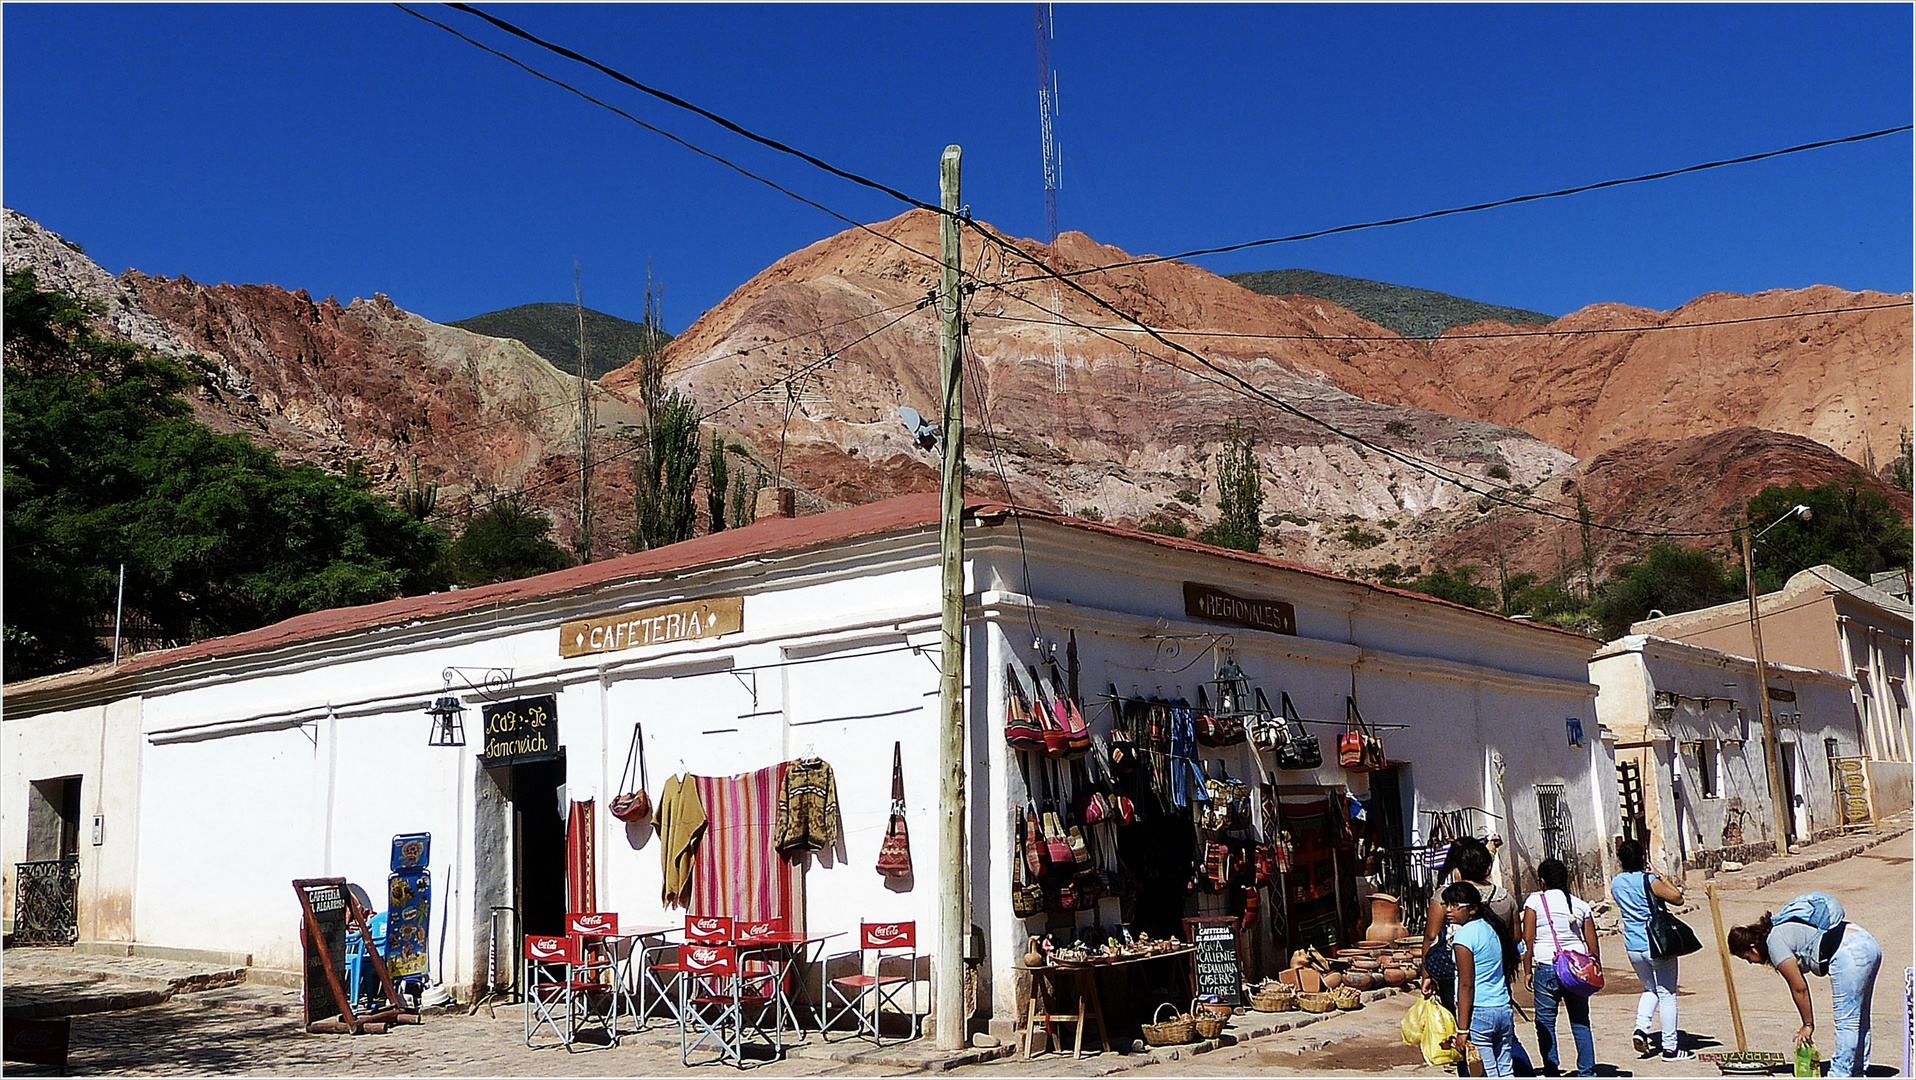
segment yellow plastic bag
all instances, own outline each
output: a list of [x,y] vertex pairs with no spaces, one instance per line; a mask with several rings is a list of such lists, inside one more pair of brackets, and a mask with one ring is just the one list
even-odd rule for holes
[[1462,1060],[1462,1055],[1451,1046],[1457,1031],[1454,1016],[1439,1002],[1430,998],[1423,998],[1411,1006],[1400,1026],[1400,1031],[1405,1044],[1418,1046],[1427,1064],[1434,1067],[1451,1066]]

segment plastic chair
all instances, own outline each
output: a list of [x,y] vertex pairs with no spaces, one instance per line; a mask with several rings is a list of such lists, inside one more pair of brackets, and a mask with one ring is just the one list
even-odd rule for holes
[[[742,1069],[748,1067],[745,1050],[747,1032],[769,1039],[773,1060],[783,1059],[783,1014],[776,987],[771,980],[749,978],[741,964],[738,947],[730,944],[687,944],[680,947],[679,962],[684,971],[679,983],[679,1001],[682,1065],[691,1066],[693,1054],[709,1042],[717,1059]],[[773,1020],[769,1030],[763,1025],[768,1012]]]
[[566,932],[579,943],[579,958],[573,973],[575,981],[589,985],[585,1005],[590,1014],[602,1020],[616,1046],[618,1018],[622,1003],[626,1012],[636,1017],[637,1012],[626,984],[629,956],[620,955],[617,950],[627,945],[616,940],[619,932],[618,917],[615,913],[592,912],[588,913],[567,913]]
[[826,986],[831,998],[823,1027],[826,1032],[849,1015],[857,1024],[852,1037],[869,1036],[875,1044],[882,1045],[879,1011],[884,1004],[898,1011],[909,983],[910,1005],[910,1040],[920,1037],[920,1017],[918,1007],[918,953],[916,948],[915,921],[876,923],[861,921],[858,973],[833,979]]

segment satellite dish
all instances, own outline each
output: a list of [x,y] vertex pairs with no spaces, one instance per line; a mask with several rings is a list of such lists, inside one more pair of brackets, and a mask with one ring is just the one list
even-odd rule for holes
[[899,406],[897,411],[901,419],[912,434],[913,439],[919,447],[928,450],[934,448],[941,436],[938,425],[926,420],[911,406]]

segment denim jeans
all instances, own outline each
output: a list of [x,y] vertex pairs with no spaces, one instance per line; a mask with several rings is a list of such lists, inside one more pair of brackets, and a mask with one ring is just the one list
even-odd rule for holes
[[1577,1053],[1577,1066],[1573,1076],[1593,1076],[1596,1060],[1589,1016],[1589,1004],[1587,996],[1566,991],[1561,988],[1554,966],[1549,963],[1539,963],[1534,968],[1532,986],[1534,998],[1534,1019],[1543,1063],[1546,1068],[1554,1070],[1561,1068],[1556,1037],[1556,1021],[1560,1002],[1568,1015],[1573,1039]]
[[1860,927],[1851,924],[1829,965],[1835,1044],[1830,1060],[1828,1076],[1863,1076],[1867,1074],[1871,1051],[1870,1011],[1874,985],[1882,957],[1878,940]]
[[1648,951],[1627,950],[1627,955],[1644,989],[1639,999],[1635,1025],[1637,1031],[1649,1031],[1653,1013],[1660,1011],[1661,1019],[1662,1049],[1666,1052],[1677,1051],[1677,1006],[1675,994],[1679,962],[1676,957],[1653,959]]
[[1513,1076],[1514,1012],[1510,1005],[1490,1007],[1473,1007],[1469,1031],[1471,1040],[1483,1058],[1486,1076]]

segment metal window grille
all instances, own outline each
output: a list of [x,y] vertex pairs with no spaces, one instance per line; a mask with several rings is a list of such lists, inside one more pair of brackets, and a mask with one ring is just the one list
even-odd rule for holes
[[1565,797],[1565,789],[1563,784],[1539,784],[1536,788],[1543,855],[1546,859],[1555,858],[1574,866],[1570,839],[1570,823]]
[[77,938],[77,900],[79,876],[79,861],[77,857],[17,863],[16,900],[13,939],[15,945],[71,945]]

